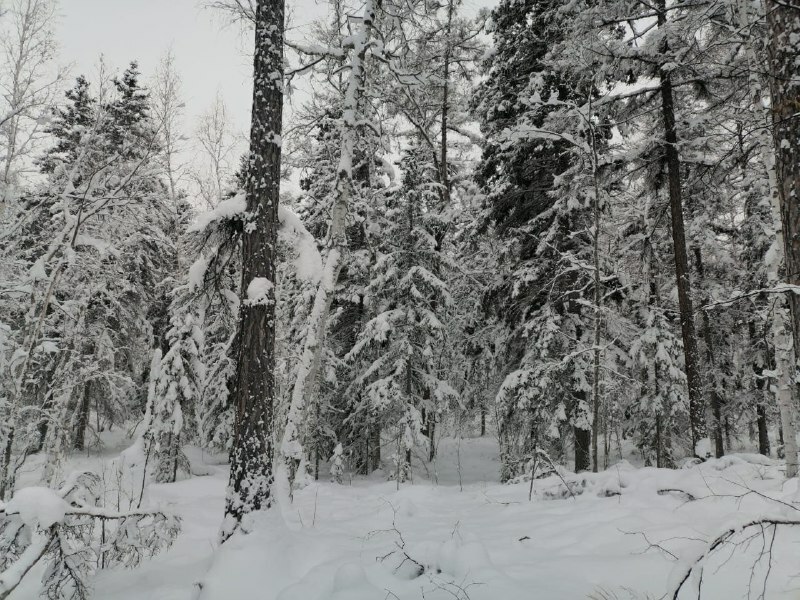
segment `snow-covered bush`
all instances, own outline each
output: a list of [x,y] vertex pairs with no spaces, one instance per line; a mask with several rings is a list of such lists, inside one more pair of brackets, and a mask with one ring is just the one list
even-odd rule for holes
[[41,596],[50,600],[84,600],[90,598],[92,574],[97,570],[116,566],[135,567],[144,559],[151,557],[170,545],[180,530],[180,518],[159,510],[141,510],[117,511],[106,508],[101,502],[100,479],[89,472],[75,475],[58,490],[42,487],[28,487],[20,489],[8,503],[0,503],[0,599],[7,598],[34,566],[41,562],[46,563],[41,582]]

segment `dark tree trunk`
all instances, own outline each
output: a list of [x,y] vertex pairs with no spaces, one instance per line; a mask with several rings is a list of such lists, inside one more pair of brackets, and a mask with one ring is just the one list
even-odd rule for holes
[[89,416],[89,410],[91,394],[91,381],[86,381],[84,385],[82,400],[79,406],[79,413],[77,421],[74,442],[74,449],[81,451],[85,449],[85,435],[88,424]]
[[435,414],[428,414],[428,427],[427,434],[429,441],[429,462],[434,461],[436,449],[435,444]]
[[758,437],[759,447],[759,453],[766,456],[770,456],[770,444],[768,434],[768,427],[766,410],[763,404],[756,405]]
[[[787,283],[800,286],[800,69],[796,63],[800,49],[794,40],[800,35],[800,4],[795,0],[766,0],[769,44],[768,48],[776,162],[776,171],[782,219]],[[800,295],[789,293],[788,297],[791,309],[795,356],[800,356]]]
[[[281,149],[280,140],[282,115],[284,0],[257,0],[255,31],[254,78],[250,147],[246,191],[248,221],[244,226],[242,252],[242,296],[236,378],[234,382],[232,402],[237,407],[228,496],[226,500],[226,517],[230,524],[223,533],[224,540],[237,528],[246,513],[268,508],[271,503],[273,444],[275,357],[275,254],[277,236]],[[264,295],[254,294],[249,300],[248,288],[256,278],[268,280]]]
[[574,435],[574,448],[575,460],[574,469],[576,473],[589,470],[590,468],[590,456],[591,434],[591,430],[573,427]]
[[[675,267],[686,375],[688,384],[690,423],[693,453],[696,453],[697,443],[704,434],[704,407],[697,340],[692,306],[690,278],[686,246],[679,158],[673,89],[670,72],[659,68],[660,89],[665,137],[665,155],[668,172],[668,185]],[[666,24],[667,17],[665,0],[658,0],[658,25],[663,28]],[[665,37],[662,47],[662,56],[668,61],[669,46]]]
[[371,428],[370,432],[371,440],[371,444],[369,460],[370,465],[368,474],[376,469],[380,468],[381,458],[381,438],[380,425],[376,418]]
[[[768,423],[766,407],[768,401],[772,396],[763,376],[764,368],[764,363],[759,360],[755,360],[752,366],[753,372],[755,376],[755,386],[760,397],[756,405],[756,421],[758,433],[759,449],[759,453],[769,457],[770,454],[770,444],[768,434]],[[756,323],[751,319],[748,324],[748,332],[751,345],[756,346],[758,342],[756,332]],[[770,368],[774,368],[774,361],[768,360],[768,350],[763,351],[767,355],[761,359],[770,364]],[[767,348],[766,340],[763,347]]]
[[662,418],[660,413],[657,413],[655,419],[655,437],[656,459],[656,467],[662,468],[664,465],[662,446]]
[[[721,409],[723,402],[718,390],[716,378],[717,368],[712,329],[708,313],[704,309],[701,314],[702,332],[706,349],[706,363],[712,372],[708,382],[708,395],[711,406],[711,416],[709,424],[714,443],[716,459],[724,456],[723,434]],[[695,247],[694,251],[698,277],[698,286],[702,287],[704,278],[704,265],[700,248]],[[708,296],[704,300],[709,301]]]

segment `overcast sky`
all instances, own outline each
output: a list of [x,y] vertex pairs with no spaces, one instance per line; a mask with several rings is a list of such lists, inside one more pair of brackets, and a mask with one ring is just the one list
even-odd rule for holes
[[[133,60],[137,60],[146,85],[167,52],[172,49],[176,70],[182,81],[182,95],[186,106],[183,121],[184,133],[192,135],[200,115],[212,105],[218,92],[222,94],[234,129],[242,136],[242,145],[236,152],[244,152],[249,131],[249,110],[251,102],[252,46],[252,33],[229,23],[225,15],[204,7],[206,0],[60,0],[57,28],[60,62],[72,65],[72,75],[85,74],[90,81],[96,81],[101,54],[105,64],[114,72],[120,72]],[[287,7],[292,13],[292,25],[301,28],[326,12],[326,0],[289,0]],[[192,150],[188,148],[184,160],[192,160]]]
[[[182,76],[188,124],[210,105],[219,89],[232,113],[237,117],[237,126],[244,131],[249,128],[251,58],[247,55],[252,46],[252,39],[236,26],[227,25],[221,15],[203,7],[204,0],[60,0],[58,35],[62,61],[74,64],[74,76],[84,72],[91,80],[97,69],[98,59],[102,53],[108,65],[121,70],[133,59],[139,60],[141,70],[147,78],[153,74],[160,60],[171,47],[174,53],[178,73]],[[287,8],[292,14],[292,26],[302,31],[304,25],[326,13],[327,0],[287,0]],[[464,0],[467,13],[475,13],[477,6],[493,6],[497,0]]]
[[[96,81],[100,56],[113,72],[121,72],[131,60],[137,60],[146,83],[155,72],[161,59],[172,49],[177,71],[182,80],[182,95],[186,106],[183,127],[186,134],[191,135],[195,129],[198,116],[210,107],[219,91],[224,99],[235,130],[243,136],[243,144],[249,132],[249,109],[251,101],[252,34],[228,23],[223,15],[204,7],[206,0],[59,0],[59,19],[57,25],[60,61],[72,65],[72,75],[85,74],[90,81]],[[292,37],[299,37],[308,23],[326,14],[329,0],[287,0],[287,9],[291,15]],[[479,6],[493,6],[497,0],[464,0],[465,12],[475,14]],[[302,102],[302,91],[293,95],[293,102]]]
[[250,96],[249,77],[251,70],[250,59],[246,54],[252,42],[235,26],[227,26],[219,15],[202,7],[202,0],[61,0],[58,32],[61,60],[74,65],[73,74],[85,73],[91,80],[96,73],[101,53],[106,63],[114,69],[122,70],[131,60],[138,60],[144,76],[151,77],[161,59],[172,47],[178,72],[182,78],[187,125],[211,104],[219,89],[236,120],[237,127],[246,129]]

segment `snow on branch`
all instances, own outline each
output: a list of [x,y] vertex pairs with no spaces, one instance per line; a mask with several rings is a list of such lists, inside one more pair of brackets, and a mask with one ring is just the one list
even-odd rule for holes
[[97,505],[99,478],[92,473],[81,473],[59,490],[42,487],[29,487],[19,490],[8,503],[0,503],[0,600],[8,598],[34,566],[43,560],[47,563],[42,579],[41,596],[52,600],[87,600],[90,593],[90,578],[96,569],[116,566],[135,567],[146,557],[151,557],[170,545],[180,530],[180,518],[160,510],[115,511]]
[[301,279],[315,284],[319,282],[322,274],[322,258],[318,249],[314,236],[307,230],[299,216],[286,206],[280,205],[278,209],[278,218],[280,223],[279,236],[280,240],[287,244],[295,253],[294,264],[297,276]]
[[[772,550],[778,526],[800,526],[800,519],[794,519],[781,516],[763,516],[728,528],[713,539],[701,552],[690,559],[681,563],[673,574],[673,579],[676,583],[670,587],[672,591],[669,596],[674,600],[678,600],[680,594],[687,584],[692,585],[696,597],[701,598],[703,579],[703,569],[709,557],[725,546],[732,546],[731,553],[741,546],[745,548],[750,539],[743,536],[742,540],[736,541],[736,536],[740,536],[749,530],[760,530],[755,533],[764,537],[764,542],[759,559],[766,555],[771,567],[773,561]],[[764,590],[771,572],[767,571],[763,582]],[[765,597],[762,593],[761,598]]]
[[196,220],[188,229],[188,233],[198,233],[202,232],[210,225],[215,222],[238,217],[246,212],[246,201],[244,192],[243,191],[230,198],[222,201],[212,210],[199,215]]

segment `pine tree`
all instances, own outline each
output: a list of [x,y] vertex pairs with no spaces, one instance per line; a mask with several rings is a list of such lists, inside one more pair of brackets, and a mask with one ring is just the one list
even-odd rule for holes
[[235,435],[231,459],[230,485],[226,502],[226,522],[221,536],[226,539],[240,526],[244,516],[251,512],[269,508],[271,503],[272,467],[271,463],[275,383],[275,250],[277,241],[283,88],[283,34],[284,8],[282,0],[258,0],[255,25],[254,87],[246,197],[248,219],[244,226],[242,248],[241,311],[237,347],[237,367],[232,397],[236,410]]
[[195,427],[196,416],[195,411],[201,387],[205,381],[205,368],[201,361],[203,344],[201,325],[195,315],[176,308],[182,304],[180,297],[176,297],[173,310],[172,326],[167,335],[170,345],[168,350],[162,357],[156,382],[152,410],[153,417],[148,433],[154,447],[153,479],[159,483],[175,482],[180,473],[189,475],[189,465],[182,446]]
[[[81,77],[68,95],[69,104],[56,115],[52,128],[56,143],[40,162],[47,179],[27,197],[27,210],[20,215],[19,232],[9,251],[31,269],[26,279],[32,293],[16,310],[20,360],[12,367],[16,384],[10,404],[3,462],[6,490],[14,483],[11,456],[15,449],[23,456],[32,448],[43,447],[50,455],[45,474],[46,481],[58,476],[58,466],[65,449],[84,445],[90,409],[95,409],[98,424],[103,417],[119,423],[141,409],[142,374],[147,370],[142,358],[152,346],[154,331],[149,310],[156,298],[159,285],[173,269],[175,246],[168,233],[174,219],[167,193],[153,168],[158,148],[148,114],[139,101],[131,105],[126,95],[147,99],[134,77],[127,79],[127,90],[100,100],[91,98],[87,81]],[[21,405],[34,404],[45,408],[38,416],[35,432],[14,444]],[[57,395],[51,386],[36,386],[39,375],[46,381],[59,381]],[[36,241],[43,237],[50,241],[46,246]]]
[[[587,399],[592,388],[583,374],[589,366],[582,363],[583,353],[576,354],[576,361],[559,362],[559,356],[572,356],[577,343],[587,345],[591,330],[579,290],[590,289],[589,272],[571,266],[590,259],[591,242],[586,232],[591,215],[585,204],[556,195],[557,179],[567,172],[574,160],[573,144],[556,136],[527,135],[529,131],[541,129],[553,107],[569,101],[579,103],[586,100],[592,86],[573,85],[568,75],[555,72],[545,64],[547,49],[563,40],[564,26],[557,2],[503,3],[492,12],[495,50],[486,63],[487,78],[478,91],[475,108],[487,140],[480,169],[480,179],[489,196],[487,216],[503,241],[503,258],[509,265],[505,277],[491,285],[485,303],[502,309],[504,325],[512,331],[507,358],[510,372],[498,396],[498,402],[511,409],[516,393],[523,393],[527,400],[521,404],[530,415],[506,414],[502,419],[505,436],[512,420],[517,421],[528,451],[537,445],[544,429],[554,435],[564,429],[541,420],[545,412],[572,426],[576,471],[590,466],[591,412]],[[545,400],[536,396],[537,383],[525,393],[522,389],[535,380],[551,382]],[[549,410],[543,402],[555,403]]]
[[360,363],[359,374],[346,392],[350,398],[362,398],[362,403],[353,407],[348,418],[355,423],[369,422],[371,417],[377,419],[394,440],[398,450],[398,464],[408,463],[413,449],[419,445],[427,446],[429,457],[433,457],[435,421],[457,394],[445,376],[446,354],[446,315],[453,302],[442,277],[443,261],[435,234],[439,225],[436,211],[429,210],[441,200],[434,182],[439,178],[417,147],[412,146],[401,163],[404,183],[398,192],[386,197],[387,227],[367,292],[370,302],[371,319],[365,323],[347,359]]

